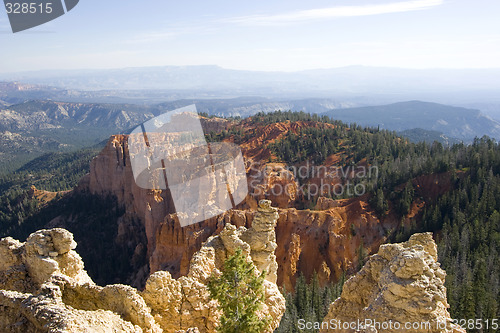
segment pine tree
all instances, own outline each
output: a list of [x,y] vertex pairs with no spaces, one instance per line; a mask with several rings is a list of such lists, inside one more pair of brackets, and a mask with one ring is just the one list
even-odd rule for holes
[[314,319],[319,322],[324,318],[321,316],[322,312],[322,304],[321,293],[318,276],[315,270],[314,272],[311,285],[311,300],[312,310],[313,310],[315,314],[315,318]]
[[404,189],[400,200],[399,205],[400,212],[403,216],[409,213],[413,200],[414,194],[414,190],[411,181],[408,181]]
[[212,277],[208,283],[208,288],[212,299],[216,299],[219,303],[223,313],[221,317],[220,324],[218,328],[218,332],[225,333],[238,333],[242,332],[255,333],[262,333],[268,325],[269,318],[258,318],[257,313],[262,307],[264,299],[264,289],[263,284],[265,276],[265,271],[260,274],[256,274],[253,263],[248,261],[239,248],[235,254],[226,261],[222,270],[222,274],[218,277]]
[[299,277],[296,282],[295,289],[295,305],[299,314],[306,314],[309,309],[309,305],[308,288],[307,283],[305,277],[301,271],[301,273]]
[[376,210],[378,214],[383,215],[385,214],[388,208],[388,204],[384,197],[384,194],[382,189],[380,188],[378,188],[376,192],[375,199],[375,210]]

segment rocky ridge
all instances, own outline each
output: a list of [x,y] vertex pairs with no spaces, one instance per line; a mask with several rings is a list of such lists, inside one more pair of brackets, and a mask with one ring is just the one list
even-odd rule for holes
[[268,332],[272,332],[278,325],[285,310],[285,301],[276,284],[277,265],[274,254],[276,246],[274,229],[278,216],[275,208],[271,207],[269,201],[263,201],[255,218],[254,228],[248,229],[227,224],[220,236],[211,236],[191,259],[188,274],[176,280],[167,271],[158,271],[150,276],[143,291],[124,285],[96,286],[85,271],[82,259],[74,250],[76,246],[71,233],[59,228],[34,232],[24,244],[9,237],[0,240],[0,332],[58,332],[151,332],[215,332],[220,314],[217,302],[210,299],[206,284],[209,277],[218,272],[227,257],[241,247],[255,264],[256,270],[265,269],[270,271],[264,282],[265,303],[261,313],[272,316]]
[[[444,284],[446,274],[437,261],[437,248],[431,233],[413,234],[408,241],[400,244],[386,244],[381,246],[377,254],[373,255],[359,272],[345,283],[341,296],[331,305],[328,313],[322,323],[328,323],[330,327],[322,327],[321,333],[334,332],[348,333],[355,332],[381,332],[388,333],[406,331],[414,333],[465,333],[465,330],[453,323],[450,317]],[[350,327],[347,324],[361,322],[361,325],[355,324]],[[411,325],[409,329],[406,325]]]

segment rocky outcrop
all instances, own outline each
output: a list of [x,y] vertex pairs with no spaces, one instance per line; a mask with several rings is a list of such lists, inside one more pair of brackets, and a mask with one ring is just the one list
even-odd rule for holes
[[295,178],[294,173],[287,169],[285,163],[268,163],[261,166],[255,163],[251,165],[249,172],[249,187],[252,192],[249,202],[248,202],[250,206],[256,206],[253,201],[258,202],[258,200],[266,198],[272,201],[274,205],[280,208],[288,208],[293,206],[299,195],[298,190],[298,184]]
[[285,309],[285,301],[276,284],[276,260],[274,253],[276,246],[274,229],[278,216],[275,208],[271,207],[269,201],[264,201],[255,217],[255,227],[248,229],[227,223],[220,236],[210,237],[192,257],[187,275],[176,280],[167,271],[159,271],[151,275],[146,283],[145,289],[141,292],[129,286],[119,284],[102,287],[94,284],[85,271],[82,260],[74,250],[76,246],[72,234],[63,229],[42,230],[32,234],[24,244],[10,238],[0,240],[0,332],[52,332],[185,332],[215,333],[220,314],[217,301],[210,299],[206,281],[214,274],[218,274],[228,256],[234,254],[237,248],[241,248],[255,264],[256,271],[266,269],[269,273],[264,281],[265,299],[260,315],[270,315],[271,319],[267,332],[271,332],[278,326]]
[[[129,136],[121,135],[114,135],[109,139],[107,144],[97,157],[92,160],[90,167],[90,174],[81,179],[76,191],[87,192],[104,198],[108,196],[115,197],[118,204],[125,209],[125,214],[117,218],[117,233],[115,243],[131,249],[131,253],[145,253],[143,258],[130,258],[130,261],[146,262],[154,249],[156,232],[160,224],[170,212],[165,191],[140,189],[135,183],[130,165],[127,141]],[[128,283],[137,286],[143,286],[149,272],[149,266],[135,271],[135,276],[130,277]],[[201,241],[196,249],[200,249]],[[65,222],[58,224],[64,226]],[[179,230],[183,229],[178,225]]]
[[277,247],[275,229],[279,215],[276,208],[271,207],[271,201],[267,200],[262,200],[259,208],[259,212],[252,221],[252,228],[242,233],[241,238],[243,242],[249,244],[250,250],[250,255],[255,265],[259,271],[266,271],[267,274],[266,279],[273,283],[277,283],[277,275],[278,265],[276,261],[275,251]]
[[[403,330],[414,333],[427,332],[437,333],[452,332],[457,333],[466,331],[453,323],[447,310],[446,289],[444,285],[446,274],[437,261],[437,249],[431,233],[415,234],[406,242],[398,244],[390,244],[382,245],[377,254],[371,256],[361,271],[347,281],[344,285],[341,296],[330,307],[329,312],[322,323],[329,323],[329,329],[324,328],[319,332],[399,332]],[[349,323],[357,323],[348,327]]]
[[399,222],[397,218],[390,215],[380,219],[368,203],[368,197],[364,196],[350,199],[338,200],[327,199],[318,201],[330,201],[332,206],[319,210],[298,210],[293,208],[280,210],[280,216],[276,230],[278,247],[276,253],[278,264],[278,285],[283,285],[287,290],[292,290],[298,276],[302,273],[309,279],[316,271],[321,284],[325,284],[331,281],[337,281],[344,273],[349,274],[357,270],[359,259],[363,259],[363,254],[368,255],[377,251],[380,245],[384,244],[391,229],[395,229]]
[[[336,280],[345,272],[357,270],[360,251],[369,254],[375,252],[384,243],[389,232],[397,227],[399,219],[390,215],[381,220],[369,205],[367,196],[343,200],[330,200],[332,206],[321,210],[278,209],[279,216],[276,228],[276,242],[278,246],[275,252],[278,265],[277,276],[277,284],[291,291],[301,272],[309,279],[316,271],[322,285]],[[237,227],[249,227],[254,225],[256,212],[252,210],[231,210],[219,217],[181,229],[173,216],[167,216],[164,222],[160,223],[156,232],[154,248],[149,260],[151,272],[168,269],[175,278],[187,274],[191,257],[206,239],[215,234],[222,232],[224,226],[230,221]]]
[[191,260],[188,274],[176,280],[167,271],[158,271],[150,276],[142,296],[151,307],[156,320],[165,329],[171,332],[196,326],[202,332],[214,332],[220,315],[216,301],[210,300],[206,284],[209,277],[220,269],[227,257],[233,255],[238,248],[248,255],[259,271],[266,270],[267,274],[264,282],[265,294],[265,303],[261,315],[270,315],[272,319],[268,332],[272,331],[278,327],[281,317],[285,310],[285,301],[276,284],[276,273],[277,265],[274,253],[276,246],[274,229],[278,216],[276,208],[270,207],[270,201],[263,200],[255,217],[253,228],[247,229],[243,226],[238,227],[228,223],[221,232],[219,236],[212,236],[203,245],[199,251],[195,253]]
[[36,295],[22,293],[11,291],[0,290],[0,331],[14,333],[40,333],[45,332],[58,333],[81,332],[132,332],[137,333],[144,332],[141,328],[132,324],[113,312],[101,310],[97,311],[83,311],[66,306],[61,300],[60,295],[51,293],[51,290],[43,289]]
[[15,290],[21,292],[31,292],[38,289],[53,276],[65,276],[79,284],[91,283],[91,279],[83,269],[83,262],[79,255],[73,251],[76,247],[72,234],[66,230],[57,228],[49,230],[41,230],[30,235],[24,244],[9,237],[5,238],[0,241],[0,289]]
[[41,230],[31,234],[24,244],[10,238],[5,238],[0,241],[0,332],[89,332],[162,332],[160,326],[155,323],[149,308],[136,290],[130,286],[116,285],[101,287],[95,285],[85,271],[83,261],[74,250],[76,246],[72,234],[63,229],[56,228],[49,230]]

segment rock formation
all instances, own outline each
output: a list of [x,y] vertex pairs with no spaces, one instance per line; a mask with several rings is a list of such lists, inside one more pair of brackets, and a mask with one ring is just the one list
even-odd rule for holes
[[249,183],[252,194],[250,202],[248,202],[251,207],[256,206],[254,202],[266,198],[272,201],[274,205],[280,208],[291,208],[298,197],[298,184],[293,172],[287,169],[286,165],[283,163],[267,163],[263,165],[252,164],[249,173]]
[[159,271],[151,275],[146,283],[145,289],[141,292],[129,286],[119,284],[102,287],[94,284],[83,268],[83,261],[75,251],[76,245],[71,234],[63,229],[42,230],[32,234],[24,244],[10,238],[0,240],[0,332],[7,332],[152,332],[198,332],[202,333],[215,332],[220,314],[217,302],[210,299],[206,281],[222,267],[225,260],[239,248],[243,249],[259,270],[266,269],[269,273],[264,283],[266,299],[262,313],[272,317],[268,332],[272,332],[278,326],[285,309],[285,301],[276,284],[277,263],[274,254],[276,246],[274,229],[278,216],[275,208],[270,207],[270,201],[263,201],[255,217],[255,227],[248,229],[227,224],[220,236],[211,236],[192,257],[187,275],[175,280],[167,271]]
[[[87,190],[91,193],[101,196],[111,195],[117,197],[117,202],[126,209],[126,214],[118,219],[119,226],[116,242],[129,244],[134,236],[143,232],[146,234],[146,244],[133,245],[146,248],[149,265],[142,270],[129,282],[136,286],[143,286],[147,275],[143,272],[169,271],[174,278],[187,274],[191,258],[208,238],[221,232],[226,224],[231,223],[238,227],[243,226],[250,227],[254,219],[257,202],[252,198],[246,202],[249,207],[242,207],[243,210],[231,210],[222,215],[188,227],[181,228],[174,215],[170,214],[165,191],[144,190],[135,185],[131,171],[127,145],[127,136],[117,135],[112,137],[99,155],[92,161],[90,174],[80,183],[79,190]],[[279,246],[276,251],[278,265],[277,284],[292,291],[297,277],[302,273],[309,278],[316,271],[323,284],[335,280],[345,271],[357,268],[359,247],[363,246],[366,253],[372,253],[385,242],[388,231],[397,227],[401,219],[390,215],[380,219],[370,206],[366,196],[343,200],[336,200],[320,198],[316,210],[298,210],[288,206],[293,200],[282,195],[274,196],[271,191],[270,195],[255,196],[255,199],[269,198],[276,205],[281,206],[276,229],[276,242]],[[262,189],[266,194],[276,185],[295,188],[296,182],[280,163],[273,163],[268,166],[264,163],[261,167],[268,171],[259,174],[264,177],[248,179],[257,183],[250,185]],[[243,149],[246,159],[258,158],[252,155],[262,148],[266,139],[262,141],[245,143]],[[268,137],[275,138],[282,129],[269,129]]]
[[262,200],[259,209],[259,214],[256,215],[252,222],[252,228],[247,230],[241,235],[241,239],[250,245],[250,255],[255,265],[259,271],[266,271],[267,275],[266,279],[273,283],[277,283],[277,275],[278,265],[276,261],[276,257],[274,253],[277,247],[275,229],[279,215],[276,208],[271,207],[271,201],[267,200]]
[[[431,233],[415,234],[406,242],[398,244],[390,244],[382,245],[377,254],[373,255],[359,272],[345,283],[341,296],[330,307],[329,312],[323,322],[324,327],[320,332],[384,332],[388,333],[405,331],[414,333],[427,332],[437,333],[452,332],[457,333],[466,331],[453,323],[447,310],[446,290],[444,283],[446,272],[441,269],[437,259],[437,249]],[[356,323],[349,327],[349,323]]]
[[74,250],[76,246],[72,234],[63,229],[56,228],[49,230],[41,230],[31,234],[24,244],[8,237],[0,240],[0,328],[1,332],[95,332],[162,332],[160,326],[156,324],[146,304],[135,288],[123,285],[114,285],[103,287],[95,285],[85,271],[83,261]]
[[[278,216],[275,208],[270,207],[270,201],[262,200],[255,218],[256,224],[249,230],[242,226],[238,228],[234,225],[227,223],[219,236],[212,236],[203,245],[200,250],[192,257],[188,274],[176,280],[167,271],[159,271],[151,275],[146,284],[143,296],[147,303],[151,306],[153,315],[158,323],[169,332],[175,332],[175,329],[184,329],[197,326],[200,332],[214,332],[220,315],[216,302],[209,299],[209,294],[206,284],[213,271],[220,269],[227,257],[233,255],[238,247],[250,257],[260,271],[265,269],[268,273],[264,282],[266,298],[262,314],[269,314],[272,318],[269,332],[278,327],[281,317],[285,310],[285,301],[276,284],[276,277],[277,265],[274,253],[276,246],[274,229]],[[159,299],[158,294],[162,295]]]

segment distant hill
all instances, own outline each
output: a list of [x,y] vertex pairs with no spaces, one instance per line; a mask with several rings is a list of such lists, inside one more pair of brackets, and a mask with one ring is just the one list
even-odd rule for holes
[[310,113],[319,113],[327,111],[334,108],[343,108],[352,106],[354,104],[347,102],[342,102],[334,99],[314,98],[295,100],[276,100],[260,97],[242,97],[230,99],[188,99],[169,102],[158,104],[157,107],[163,110],[171,110],[185,106],[195,104],[198,111],[221,117],[233,117],[238,116],[243,118],[252,116],[260,112],[268,113],[280,110],[285,111],[291,110],[296,111],[302,111]]
[[132,105],[113,104],[75,103],[68,103],[49,101],[29,101],[24,103],[7,106],[0,106],[0,171],[11,171],[22,164],[44,153],[70,151],[81,148],[95,145],[113,134],[128,132],[131,128],[161,113],[163,111],[152,107]]
[[418,101],[409,101],[385,105],[331,110],[322,114],[350,123],[356,123],[363,126],[378,126],[385,129],[398,131],[398,132],[416,128],[441,132],[446,136],[468,141],[472,140],[475,137],[480,137],[487,135],[493,138],[500,139],[500,123],[484,115],[478,110],[456,107],[433,103]]
[[398,135],[409,138],[413,142],[424,142],[431,143],[435,141],[439,142],[446,146],[450,146],[462,142],[462,141],[455,138],[448,137],[442,133],[437,131],[426,130],[419,128],[414,129],[406,130],[398,132]]
[[12,105],[2,110],[0,114],[0,130],[39,130],[68,127],[86,127],[110,129],[117,133],[153,117],[161,113],[161,110],[143,106],[123,104],[74,103],[70,103],[38,100]]

